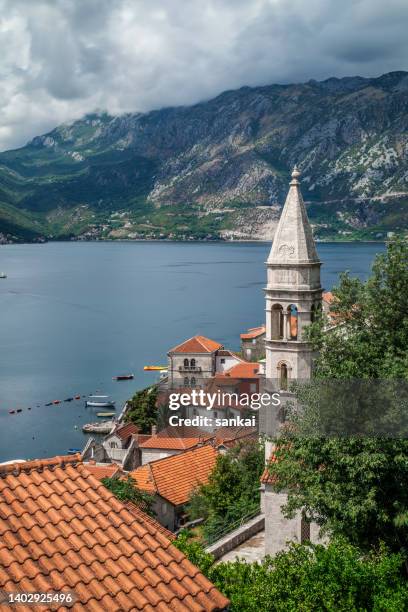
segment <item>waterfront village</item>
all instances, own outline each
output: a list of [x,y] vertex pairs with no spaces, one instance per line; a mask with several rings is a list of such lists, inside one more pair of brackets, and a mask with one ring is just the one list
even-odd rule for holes
[[[106,436],[90,436],[83,451],[75,455],[0,465],[0,591],[48,592],[74,595],[73,610],[227,610],[230,602],[176,546],[175,536],[184,529],[191,529],[218,562],[241,558],[255,562],[286,548],[288,542],[319,541],[319,528],[300,513],[285,519],[281,509],[287,494],[275,491],[267,467],[274,457],[274,448],[268,438],[278,433],[280,400],[254,412],[240,398],[289,397],[288,382],[311,377],[314,353],[303,333],[318,311],[326,312],[328,328],[335,324],[330,310],[334,295],[321,289],[319,261],[300,188],[300,171],[293,169],[289,190],[266,265],[266,321],[257,312],[252,329],[242,330],[239,354],[213,339],[198,335],[183,341],[168,351],[168,365],[156,384],[135,394],[126,404],[119,418],[107,426]],[[203,517],[190,514],[191,501],[198,490],[209,483],[218,461],[239,449],[259,445],[260,438],[264,443],[264,472],[256,486],[261,492],[260,504],[241,514],[239,520],[225,523],[208,538],[203,537]],[[68,606],[69,600],[54,599],[60,607]],[[133,491],[132,496],[123,495],[127,486]]]

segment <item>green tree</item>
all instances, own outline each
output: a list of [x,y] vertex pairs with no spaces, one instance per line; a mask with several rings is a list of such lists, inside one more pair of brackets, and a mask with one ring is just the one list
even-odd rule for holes
[[205,518],[204,533],[206,538],[211,539],[218,533],[227,528],[235,521],[257,510],[260,504],[259,480],[264,467],[264,453],[263,448],[256,440],[242,441],[224,453],[218,456],[215,468],[210,476],[208,484],[200,486],[193,494],[189,506],[190,519]]
[[132,502],[149,515],[154,516],[153,506],[154,502],[154,497],[136,487],[134,480],[129,476],[125,479],[116,477],[108,478],[103,478],[101,482],[108,489],[121,501],[128,501]]
[[157,401],[158,393],[157,387],[153,386],[136,392],[132,399],[128,401],[128,410],[125,417],[127,422],[132,422],[140,429],[142,434],[147,434],[151,432],[151,426],[157,424],[158,410],[156,405]]
[[175,544],[231,601],[230,612],[337,612],[399,612],[408,609],[408,586],[403,574],[402,555],[389,553],[384,546],[363,556],[360,550],[343,539],[335,539],[327,546],[307,544],[291,544],[288,550],[280,553],[273,558],[267,557],[260,563],[248,563],[242,560],[214,564],[214,557],[206,552],[201,544],[191,539],[186,531],[177,538]]
[[339,286],[332,289],[335,299],[330,309],[335,313],[337,326],[328,333],[324,331],[325,321],[323,315],[309,327],[308,335],[319,355],[315,365],[315,376],[319,378],[365,379],[408,378],[408,242],[397,237],[388,243],[386,252],[377,256],[373,265],[372,274],[366,283],[351,277],[346,273],[341,275]]

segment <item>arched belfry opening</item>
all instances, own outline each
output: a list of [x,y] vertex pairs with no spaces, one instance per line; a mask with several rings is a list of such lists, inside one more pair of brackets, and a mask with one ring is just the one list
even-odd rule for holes
[[283,339],[284,335],[284,320],[283,307],[279,304],[275,304],[272,306],[271,317],[271,336],[273,340]]
[[287,318],[288,332],[287,337],[291,340],[298,340],[298,307],[294,304],[292,304],[287,307]]

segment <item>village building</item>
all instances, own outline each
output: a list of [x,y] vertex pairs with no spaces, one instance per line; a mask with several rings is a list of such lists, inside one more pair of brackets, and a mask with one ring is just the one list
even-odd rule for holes
[[[265,390],[271,392],[280,391],[283,404],[290,396],[288,389],[291,381],[309,380],[312,374],[315,355],[304,335],[306,326],[310,325],[322,307],[322,288],[320,282],[320,263],[300,188],[300,172],[296,167],[292,173],[289,190],[276,231],[267,263],[266,307],[265,368]],[[281,509],[286,500],[286,494],[274,492],[273,482],[267,470],[262,479],[262,508],[265,514],[265,554],[274,554],[285,547],[287,541],[319,540],[317,526],[308,524],[300,511],[292,521],[284,518]],[[279,432],[280,416],[277,408],[268,407],[261,413],[260,432],[267,436],[276,436]],[[265,446],[266,464],[274,460],[273,448],[269,442]]]
[[[172,543],[172,536],[169,531],[130,502],[122,503],[93,476],[77,455],[0,466],[0,593],[59,593],[59,604],[46,605],[46,609],[69,609],[75,612],[85,610],[127,612],[138,610],[163,612],[173,610],[220,612],[228,608],[229,602],[201,572]],[[63,600],[70,592],[76,601]],[[6,609],[28,607],[12,605]]]
[[113,463],[126,470],[134,469],[141,465],[142,457],[140,446],[145,441],[150,438],[150,435],[140,434],[138,428],[132,423],[117,423],[109,434],[101,442],[91,437],[86,444],[82,453],[84,461],[94,460],[99,463]]
[[168,380],[167,384],[169,389],[192,388],[199,388],[204,386],[217,372],[221,372],[230,368],[239,362],[240,358],[232,352],[224,348],[220,343],[200,335],[196,335],[170,350],[168,353]]
[[148,439],[140,444],[141,458],[141,465],[160,459],[181,453],[185,451],[201,445],[211,437],[208,433],[196,427],[174,426],[169,426],[157,433],[148,437]]
[[155,500],[153,508],[159,522],[171,531],[175,531],[182,525],[186,518],[185,506],[189,501],[194,489],[201,484],[206,484],[210,475],[216,464],[217,451],[210,443],[184,452],[180,454],[171,456],[148,463],[131,472],[131,476],[135,481],[136,487],[154,496]]
[[244,359],[248,361],[258,361],[265,357],[265,342],[266,330],[264,325],[253,328],[250,328],[247,332],[240,334],[241,346],[241,354]]

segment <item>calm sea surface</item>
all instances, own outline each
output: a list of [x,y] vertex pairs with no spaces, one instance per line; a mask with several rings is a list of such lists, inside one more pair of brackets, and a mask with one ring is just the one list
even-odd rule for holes
[[[44,406],[52,400],[93,393],[110,394],[117,402],[117,408],[138,389],[155,380],[156,374],[142,371],[145,364],[165,364],[168,349],[197,333],[214,338],[230,348],[239,349],[239,333],[264,321],[264,306],[265,262],[270,246],[263,243],[113,243],[50,243],[43,245],[22,245],[0,246],[0,271],[7,272],[8,278],[0,281],[0,461],[65,454],[68,448],[82,448],[86,439],[80,429],[84,423],[96,420],[94,410],[85,408],[83,401]],[[361,244],[320,244],[318,249],[322,260],[322,284],[328,290],[336,283],[340,272],[347,269],[362,279],[366,278],[376,253],[385,250],[382,244],[365,243]],[[112,376],[133,371],[136,379],[126,382],[113,382]],[[10,415],[8,410],[21,408],[23,412]]]

